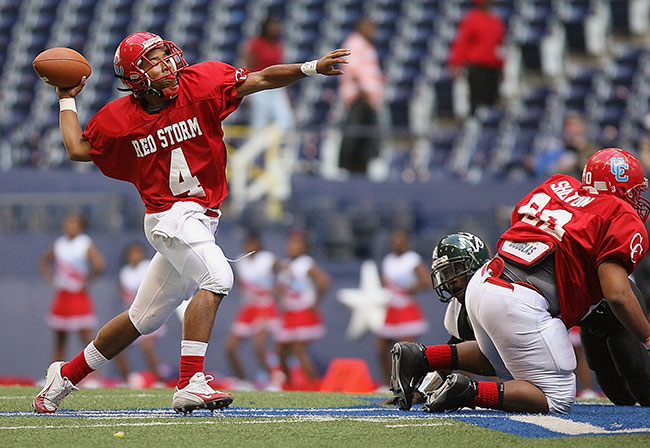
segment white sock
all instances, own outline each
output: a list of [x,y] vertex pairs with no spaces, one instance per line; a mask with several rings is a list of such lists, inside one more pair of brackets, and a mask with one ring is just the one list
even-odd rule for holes
[[93,341],[91,341],[84,350],[84,357],[86,361],[91,369],[96,370],[103,366],[110,361],[104,357],[95,346]]
[[181,356],[202,356],[204,357],[207,351],[208,343],[204,342],[185,340],[181,340]]

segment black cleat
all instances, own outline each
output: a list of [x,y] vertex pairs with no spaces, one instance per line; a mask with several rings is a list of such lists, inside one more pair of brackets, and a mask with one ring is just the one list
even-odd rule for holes
[[395,399],[394,401],[400,410],[408,410],[412,407],[413,397],[415,391],[429,370],[429,364],[425,352],[425,346],[421,344],[409,342],[397,342],[393,347],[391,351],[392,357],[391,370],[390,389],[393,393]]
[[464,407],[475,408],[474,399],[478,392],[477,383],[466,376],[458,373],[452,373],[439,388],[432,392],[423,408],[427,412],[439,412],[447,410],[454,411]]

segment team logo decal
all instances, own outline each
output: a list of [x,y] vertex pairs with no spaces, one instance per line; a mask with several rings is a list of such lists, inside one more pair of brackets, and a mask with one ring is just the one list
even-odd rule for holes
[[247,79],[247,75],[244,69],[240,68],[236,70],[235,75],[235,81],[238,82],[243,81]]
[[629,169],[629,165],[624,158],[620,157],[612,157],[610,160],[612,174],[614,175],[617,181],[621,182],[625,182],[630,178],[626,173]]
[[459,245],[461,249],[466,249],[474,254],[484,247],[484,243],[479,239],[474,237],[470,237],[463,235],[459,235]]
[[642,244],[643,238],[640,233],[636,232],[634,235],[630,243],[630,250],[631,260],[633,264],[637,264],[635,258],[637,253],[639,254],[643,254],[643,246]]

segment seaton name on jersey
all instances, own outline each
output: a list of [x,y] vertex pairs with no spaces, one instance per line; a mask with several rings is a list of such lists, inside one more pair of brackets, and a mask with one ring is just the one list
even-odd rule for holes
[[[592,202],[595,198],[594,197],[580,196],[578,193],[568,181],[561,181],[556,184],[551,184],[550,187],[561,200],[568,204],[572,206],[579,207],[583,207]],[[574,193],[571,195],[569,194]]]
[[197,116],[187,120],[177,122],[157,130],[154,135],[150,134],[145,137],[131,141],[137,157],[144,157],[157,151],[159,143],[161,149],[167,148],[168,146],[177,144],[203,134],[197,118]]

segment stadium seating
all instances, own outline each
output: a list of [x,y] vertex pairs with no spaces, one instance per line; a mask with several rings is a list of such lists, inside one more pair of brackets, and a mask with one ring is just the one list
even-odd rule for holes
[[[473,118],[458,117],[459,103],[446,63],[458,22],[472,5],[472,0],[375,0],[219,0],[0,0],[0,65],[5,87],[0,93],[0,166],[4,169],[23,166],[69,167],[58,133],[58,110],[54,91],[35,77],[30,64],[36,54],[51,46],[70,46],[84,53],[94,69],[78,102],[81,121],[86,122],[103,104],[119,95],[119,83],[112,75],[112,58],[116,44],[129,32],[148,29],[178,43],[190,63],[213,58],[237,65],[242,44],[256,32],[268,12],[283,17],[286,61],[309,60],[339,46],[361,15],[369,15],[378,25],[376,44],[386,78],[385,96],[392,123],[387,177],[412,183],[420,179],[455,177],[472,181],[491,176],[508,176],[538,149],[543,139],[560,134],[563,116],[574,109],[584,114],[590,125],[590,137],[599,144],[615,144],[633,149],[643,132],[650,91],[650,52],[628,38],[633,35],[647,36],[647,22],[632,16],[644,10],[642,3],[634,0],[610,0],[603,2],[584,0],[495,0],[494,9],[507,23],[507,47],[521,54],[517,75],[500,107],[481,109]],[[345,257],[373,252],[369,239],[383,219],[376,203],[342,209],[324,203],[319,210],[301,210],[300,199],[286,207],[320,224],[319,240],[332,256]],[[336,78],[314,77],[291,87],[300,133],[319,142],[326,129],[341,120]],[[589,56],[587,22],[604,8],[611,43],[597,59]],[[556,74],[545,73],[544,54],[550,48],[559,53],[550,55],[567,61]],[[415,212],[406,210],[406,226],[418,221]],[[231,123],[246,123],[245,105],[243,113],[234,115]],[[560,36],[561,45],[546,45],[544,40]]]

